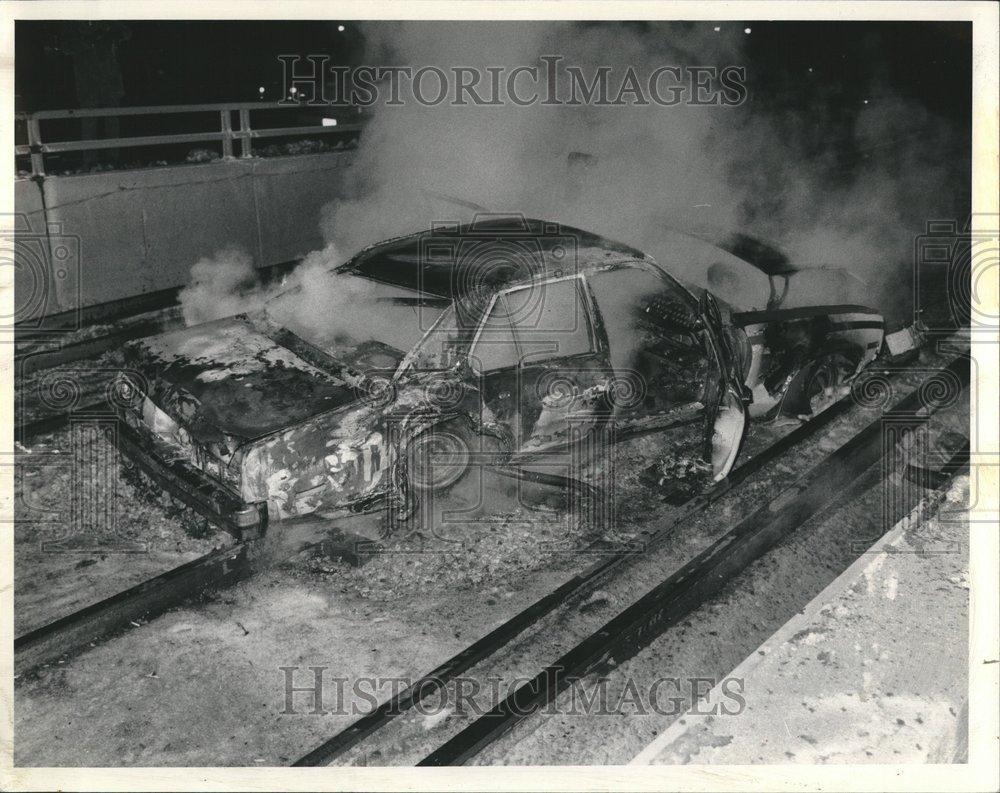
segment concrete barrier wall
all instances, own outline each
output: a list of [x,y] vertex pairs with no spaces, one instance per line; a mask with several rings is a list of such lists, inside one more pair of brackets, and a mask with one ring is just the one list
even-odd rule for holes
[[[211,163],[47,178],[40,183],[20,179],[15,185],[15,201],[20,223],[29,225],[19,236],[37,240],[51,251],[43,314],[65,312],[186,284],[193,263],[226,247],[238,247],[250,254],[258,268],[298,259],[323,245],[319,219],[322,206],[340,195],[344,173],[354,156],[350,151],[286,157],[220,161]],[[36,268],[18,266],[15,285],[19,310],[38,289]],[[18,313],[19,321],[28,318],[27,309]]]
[[[4,264],[9,264],[12,259],[15,266],[14,275],[15,296],[14,317],[5,317],[1,324],[5,332],[13,329],[14,322],[32,323],[72,298],[76,283],[67,289],[66,278],[57,278],[50,261],[44,206],[41,188],[30,180],[17,180],[15,184],[15,197],[16,217],[3,219]],[[57,298],[52,291],[57,287],[64,293],[69,292],[69,297]]]

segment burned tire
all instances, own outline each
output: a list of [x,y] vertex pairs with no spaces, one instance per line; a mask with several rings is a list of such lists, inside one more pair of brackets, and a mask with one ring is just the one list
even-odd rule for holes
[[451,422],[427,428],[415,437],[406,448],[406,483],[409,490],[414,493],[440,492],[451,487],[460,481],[470,468],[473,433],[464,424]]
[[857,367],[857,357],[847,352],[831,352],[822,356],[805,367],[791,383],[781,407],[782,414],[793,417],[814,417],[830,407],[850,392],[850,384]]
[[432,499],[431,494],[446,496],[451,507],[460,508],[469,504],[462,504],[462,490],[470,482],[478,500],[479,486],[472,479],[476,469],[503,464],[510,454],[511,438],[489,431],[479,434],[467,420],[454,419],[420,431],[402,452],[399,465],[394,467],[393,480],[394,495],[392,516],[395,521],[408,522],[417,518]]

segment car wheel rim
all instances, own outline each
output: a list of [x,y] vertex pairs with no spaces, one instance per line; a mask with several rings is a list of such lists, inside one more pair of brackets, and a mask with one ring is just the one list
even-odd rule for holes
[[410,448],[408,477],[410,486],[419,491],[434,491],[446,488],[456,483],[463,475],[469,466],[470,456],[468,445],[460,435],[445,429],[434,429],[417,436]]
[[812,416],[817,416],[837,402],[849,392],[850,388],[847,382],[849,375],[850,368],[846,359],[839,355],[833,355],[824,360],[811,379],[809,391],[809,405]]

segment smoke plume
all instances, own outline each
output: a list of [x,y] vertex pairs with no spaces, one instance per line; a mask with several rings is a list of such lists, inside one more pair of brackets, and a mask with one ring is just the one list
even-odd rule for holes
[[[401,22],[366,25],[366,64],[484,68],[538,65],[542,55],[556,55],[590,75],[603,65],[620,77],[629,66],[645,75],[662,66],[746,66],[749,98],[742,106],[527,106],[377,105],[338,198],[323,208],[323,237],[344,254],[391,236],[429,228],[433,221],[470,220],[475,211],[433,197],[444,193],[498,211],[556,220],[620,240],[662,259],[668,230],[740,229],[780,244],[797,265],[846,267],[866,281],[867,301],[889,314],[907,314],[912,242],[928,219],[957,216],[966,205],[967,161],[950,156],[963,147],[948,123],[872,78],[866,105],[846,111],[836,74],[819,79],[807,102],[784,107],[781,97],[755,87],[754,63],[743,51],[748,39],[741,26],[704,23],[637,24]],[[198,300],[200,282],[211,291],[230,288],[240,301],[256,299],[228,262],[219,274],[207,274],[199,262],[184,317],[197,317],[207,304],[231,307],[229,292],[214,300]],[[310,299],[336,299],[325,281],[324,292],[310,292]],[[678,277],[703,281],[703,273],[678,272]]]
[[191,283],[179,292],[179,300],[186,325],[193,325],[247,311],[256,310],[262,304],[263,296],[252,258],[244,251],[238,248],[227,248],[216,252],[213,256],[200,259],[191,267]]

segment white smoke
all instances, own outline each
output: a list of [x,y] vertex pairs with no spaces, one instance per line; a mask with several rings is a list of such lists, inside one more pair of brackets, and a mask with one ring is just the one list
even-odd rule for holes
[[[731,24],[720,31],[701,24],[635,25],[630,24],[382,22],[365,25],[367,64],[483,68],[540,65],[539,57],[552,54],[592,75],[599,66],[610,66],[616,76],[633,66],[641,76],[663,66],[747,66],[750,97],[744,106],[627,106],[621,107],[424,105],[376,106],[338,198],[322,208],[323,237],[345,255],[390,236],[431,228],[432,221],[470,220],[475,211],[432,198],[445,193],[499,212],[521,213],[583,228],[632,245],[662,259],[666,229],[740,228],[780,243],[798,265],[848,267],[871,284],[871,302],[886,311],[907,304],[912,242],[927,220],[958,215],[968,198],[955,189],[967,184],[951,127],[918,104],[872,85],[872,101],[847,133],[835,124],[843,110],[833,84],[817,91],[813,107],[782,112],[779,102],[755,102],[753,66],[741,54],[746,37]],[[182,298],[195,301],[186,318],[216,306],[231,308],[231,292],[252,303],[257,294],[229,275],[210,276],[201,269]],[[302,303],[303,317],[329,323],[331,312]],[[308,298],[329,306],[337,297],[317,289]],[[345,310],[359,304],[350,294]],[[851,156],[842,154],[847,137]]]
[[178,294],[184,320],[188,326],[259,308],[263,298],[257,273],[250,255],[238,248],[227,248],[216,252],[213,256],[200,259],[191,267],[191,282]]
[[192,325],[241,313],[250,313],[265,309],[272,320],[293,330],[307,328],[311,338],[333,341],[370,321],[373,311],[377,311],[374,294],[375,285],[362,279],[334,275],[332,270],[344,261],[336,247],[332,243],[321,250],[310,253],[293,271],[280,281],[263,285],[249,255],[243,250],[230,248],[198,261],[192,268],[192,283],[182,290],[179,297],[186,324]]

